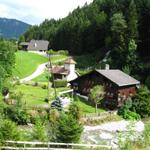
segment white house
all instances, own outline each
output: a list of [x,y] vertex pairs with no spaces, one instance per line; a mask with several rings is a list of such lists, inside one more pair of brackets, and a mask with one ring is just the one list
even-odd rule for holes
[[67,80],[68,82],[73,80],[77,78],[78,76],[77,71],[76,73],[75,66],[76,62],[71,58],[68,58],[66,61],[65,59],[64,66],[56,66],[52,68],[52,72],[54,76],[54,79],[57,80],[61,79],[62,80]]

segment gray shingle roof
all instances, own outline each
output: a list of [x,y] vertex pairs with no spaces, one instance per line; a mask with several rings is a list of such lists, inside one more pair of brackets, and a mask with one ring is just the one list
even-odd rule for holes
[[105,77],[113,82],[119,86],[133,85],[140,84],[140,82],[132,77],[128,75],[120,70],[115,70],[111,69],[109,70],[96,70],[96,71]]
[[27,49],[29,50],[33,50],[37,51],[42,50],[48,50],[48,48],[49,42],[44,40],[31,40],[29,44]]

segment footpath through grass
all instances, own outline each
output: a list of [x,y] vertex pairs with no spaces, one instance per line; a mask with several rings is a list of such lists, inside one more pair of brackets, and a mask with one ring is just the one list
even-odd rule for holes
[[32,74],[36,69],[38,66],[39,65],[48,61],[48,59],[46,57],[33,53],[21,51],[17,51],[19,52],[16,52],[16,62],[15,67],[13,71],[14,76],[18,76],[19,78],[23,78],[28,76]]

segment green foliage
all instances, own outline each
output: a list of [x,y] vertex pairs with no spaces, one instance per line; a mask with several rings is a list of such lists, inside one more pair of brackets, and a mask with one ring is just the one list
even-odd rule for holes
[[81,116],[81,112],[80,108],[77,103],[74,102],[73,101],[69,107],[69,114],[73,116],[74,119],[79,120]]
[[74,118],[72,115],[68,115],[62,114],[59,119],[57,123],[57,128],[56,133],[57,131],[56,137],[56,141],[62,143],[60,142],[65,143],[75,143],[79,142],[81,134],[83,130],[83,128],[81,124],[75,119]]
[[41,142],[47,141],[48,137],[47,135],[46,128],[43,123],[39,120],[37,120],[35,124],[33,130],[32,128],[32,133],[31,134],[32,140],[43,141]]
[[21,136],[20,132],[19,132],[15,123],[9,120],[1,120],[0,125],[0,141],[9,140],[14,140],[15,141],[20,140]]
[[140,114],[141,117],[145,117],[150,115],[150,90],[149,92],[148,88],[144,87],[141,87],[140,90],[139,88],[137,93],[133,98],[133,104],[132,109],[134,110],[139,114]]
[[[88,102],[84,99],[77,96],[74,96],[74,99],[75,103],[79,106],[79,110],[80,109],[82,114],[96,113],[95,112],[95,108]],[[105,110],[101,108],[99,108],[98,107],[97,112],[104,112]]]
[[5,111],[5,113],[6,117],[7,117],[18,124],[19,124],[23,125],[28,123],[30,120],[29,114],[28,114],[26,109],[23,103],[22,102],[22,94],[20,93],[15,93],[12,98],[15,100],[15,105],[11,105],[6,107],[4,111]]
[[7,78],[11,76],[12,74],[12,69],[14,65],[15,61],[15,53],[16,49],[15,45],[11,42],[0,39],[0,71],[1,69],[0,78],[0,90],[2,90],[2,88],[6,79]]
[[27,76],[32,74],[37,68],[39,64],[45,63],[49,60],[45,57],[37,54],[31,53],[30,53],[22,51],[19,51],[15,53],[16,57],[15,68],[13,70],[13,75],[19,77],[19,78],[23,78]]
[[145,83],[148,88],[150,89],[150,77],[149,75],[146,79]]
[[144,137],[145,144],[150,144],[150,123],[149,122],[145,124]]
[[67,81],[65,80],[55,80],[54,83],[55,81],[55,86],[56,88],[65,87],[67,86]]
[[67,50],[61,50],[55,51],[51,49],[50,51],[49,49],[48,53],[51,55],[64,55],[68,56],[68,54],[69,54]]
[[62,106],[62,102],[60,98],[61,97],[57,97],[51,104],[51,109],[57,109],[58,111],[62,111],[63,110]]
[[105,90],[104,92],[104,87],[100,85],[97,85],[93,87],[90,91],[90,92],[89,96],[91,100],[95,103],[95,112],[97,112],[97,105],[101,103],[100,102],[104,99]]
[[118,110],[118,114],[122,116],[124,119],[135,120],[139,120],[140,119],[140,115],[135,112],[133,112],[130,110],[132,107],[132,99],[130,98],[127,99],[129,100],[126,100],[123,106]]

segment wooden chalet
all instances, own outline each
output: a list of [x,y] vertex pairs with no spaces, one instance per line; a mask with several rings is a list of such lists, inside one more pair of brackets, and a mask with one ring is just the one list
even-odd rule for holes
[[123,72],[119,70],[112,70],[107,69],[105,70],[97,70],[91,71],[91,72],[81,76],[74,80],[70,82],[72,87],[76,93],[77,92],[80,93],[80,94],[88,96],[89,93],[91,88],[96,85],[103,85],[105,89],[105,98],[103,104],[106,107],[112,109],[122,106],[122,105],[127,98],[136,94],[136,89],[140,83],[140,82]]

